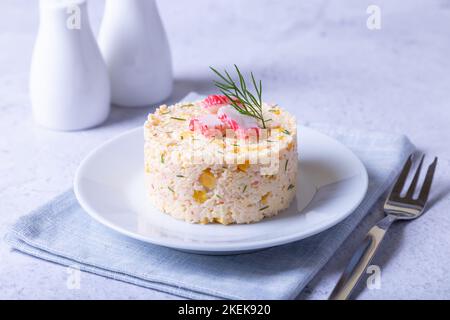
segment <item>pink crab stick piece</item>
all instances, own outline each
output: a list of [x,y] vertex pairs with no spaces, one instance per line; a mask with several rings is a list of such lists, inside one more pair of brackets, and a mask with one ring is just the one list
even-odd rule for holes
[[211,114],[207,114],[198,117],[198,118],[191,119],[189,126],[191,131],[197,131],[201,132],[204,136],[209,137],[215,136],[218,134],[222,135],[225,130],[225,126],[223,122],[215,115]]
[[229,103],[229,99],[224,95],[209,95],[202,103],[204,108],[208,110],[211,114],[216,114],[220,107],[230,104]]
[[233,107],[228,105],[228,106],[221,107],[218,111],[217,115],[220,120],[235,132],[238,138],[247,138],[252,135],[259,137],[260,129],[257,121],[255,118],[240,113]]

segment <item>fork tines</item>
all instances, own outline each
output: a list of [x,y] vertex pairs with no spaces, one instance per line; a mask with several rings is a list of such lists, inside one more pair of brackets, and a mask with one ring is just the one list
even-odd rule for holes
[[416,200],[413,198],[414,194],[419,178],[425,155],[422,156],[416,170],[413,178],[404,197],[401,197],[401,193],[404,188],[406,181],[410,171],[413,164],[413,159],[414,155],[412,153],[408,158],[393,188],[389,198],[392,200],[401,199],[405,199],[409,201],[416,202],[424,206],[428,198],[432,182],[438,159],[439,158],[435,157],[433,162],[429,166],[421,189],[419,195]]

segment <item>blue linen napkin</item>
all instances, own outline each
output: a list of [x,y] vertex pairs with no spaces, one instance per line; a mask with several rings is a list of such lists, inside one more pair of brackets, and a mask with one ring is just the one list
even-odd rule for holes
[[332,228],[312,237],[290,244],[253,253],[230,256],[212,256],[191,254],[134,240],[109,229],[90,218],[79,205],[72,190],[67,191],[42,207],[19,219],[6,235],[6,241],[15,249],[36,257],[69,266],[76,266],[85,271],[183,297],[194,299],[291,299],[296,297],[312,278],[325,264],[392,182],[407,156],[415,149],[405,136],[374,132],[367,132],[349,128],[338,128],[327,125],[309,124],[313,127],[335,138],[353,150],[366,166],[369,176],[369,187],[366,197],[356,210],[345,220]]

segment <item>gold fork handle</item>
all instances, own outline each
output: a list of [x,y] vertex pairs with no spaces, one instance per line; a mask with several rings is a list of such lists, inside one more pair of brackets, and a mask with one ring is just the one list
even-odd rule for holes
[[387,216],[374,226],[371,228],[362,244],[358,248],[340,278],[329,298],[331,300],[344,300],[348,299],[354,289],[357,285],[376,253],[389,227],[393,221],[392,217]]

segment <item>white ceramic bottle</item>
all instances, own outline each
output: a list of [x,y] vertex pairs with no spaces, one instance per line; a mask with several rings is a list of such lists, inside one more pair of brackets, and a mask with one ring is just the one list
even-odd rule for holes
[[99,45],[109,70],[112,92],[112,102],[117,105],[130,107],[139,106],[147,106],[161,101],[168,97],[171,93],[173,85],[171,54],[165,31],[154,0],[106,0],[104,16],[102,22],[98,39]]
[[35,120],[38,124],[56,130],[68,131],[86,129],[102,123],[108,116],[110,109],[110,88],[108,72],[89,23],[86,0],[40,0],[40,22],[38,34],[33,53],[30,76],[30,90],[32,107]]

